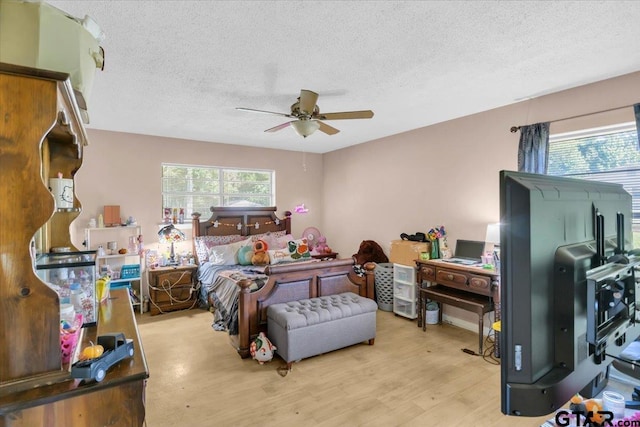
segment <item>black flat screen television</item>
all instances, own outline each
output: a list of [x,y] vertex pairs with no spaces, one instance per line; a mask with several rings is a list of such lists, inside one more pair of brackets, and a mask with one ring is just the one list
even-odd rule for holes
[[590,399],[606,385],[608,366],[628,345],[640,336],[640,324],[637,320],[635,295],[640,294],[635,283],[635,268],[640,263],[632,252],[632,209],[631,196],[620,185],[583,180],[507,171],[500,171],[501,255],[501,321],[500,344],[501,370],[501,409],[504,414],[522,416],[540,416],[550,414],[563,407],[577,392]]

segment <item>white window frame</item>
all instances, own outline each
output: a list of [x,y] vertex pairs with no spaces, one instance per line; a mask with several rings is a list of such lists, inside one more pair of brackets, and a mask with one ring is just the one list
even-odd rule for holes
[[[564,141],[608,135],[632,131],[637,131],[635,122],[627,122],[608,126],[582,130],[550,135],[549,140],[549,152],[551,152],[553,144],[561,143]],[[632,223],[634,235],[635,247],[640,247],[640,196],[636,196],[640,191],[640,183],[636,183],[635,180],[627,182],[618,180],[633,197],[633,214]],[[600,181],[607,181],[606,176],[607,171],[603,171],[596,173],[592,172],[585,174],[570,174],[562,176],[590,179],[589,176],[594,176],[592,179]],[[640,182],[640,166],[638,166],[637,173]]]
[[[162,163],[161,180],[163,215],[166,208],[184,208],[185,219],[189,218],[194,211],[200,212],[204,218],[208,217],[209,208],[212,206],[275,206],[275,171],[267,169],[255,169],[197,165],[166,163]],[[165,168],[183,168],[200,169],[208,171],[218,172],[217,191],[205,192],[175,191],[164,188],[167,181],[164,174]],[[259,184],[266,184],[269,189],[268,193],[232,193],[225,192],[225,184],[229,183],[225,179],[225,172],[244,172],[266,174],[269,176],[269,180]],[[245,203],[236,201],[239,196],[248,199],[264,198],[267,201],[263,204],[257,204],[248,200]],[[173,203],[166,201],[178,198],[186,199],[182,206],[167,206]],[[198,205],[198,203],[194,203],[194,198],[210,198],[207,206]],[[191,185],[184,183],[188,187]]]

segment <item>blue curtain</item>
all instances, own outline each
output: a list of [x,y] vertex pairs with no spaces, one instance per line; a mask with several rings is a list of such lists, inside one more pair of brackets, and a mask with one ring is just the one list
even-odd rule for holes
[[520,127],[520,137],[518,153],[518,171],[541,174],[546,174],[548,162],[549,132],[550,122],[545,122]]
[[634,107],[635,118],[636,122],[636,126],[638,141],[638,147],[640,151],[640,104],[635,104]]

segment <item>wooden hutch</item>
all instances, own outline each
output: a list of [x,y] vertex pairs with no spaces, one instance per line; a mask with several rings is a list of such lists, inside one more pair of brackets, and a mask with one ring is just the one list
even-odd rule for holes
[[61,172],[65,178],[73,178],[83,162],[83,151],[88,141],[68,74],[21,67],[0,63],[0,239],[0,426],[33,426],[37,425],[68,426],[122,425],[142,426],[145,418],[144,394],[148,370],[134,315],[126,291],[112,293],[112,298],[99,307],[97,326],[83,328],[82,340],[78,345],[83,347],[102,333],[121,332],[134,341],[135,353],[133,358],[123,360],[111,368],[101,383],[71,379],[68,366],[61,362],[59,295],[36,276],[31,246],[32,238],[38,251],[47,252],[53,247],[70,247],[72,251],[77,250],[71,242],[69,228],[80,212],[82,206],[74,194],[74,208],[56,209],[53,196],[47,186],[49,179]]

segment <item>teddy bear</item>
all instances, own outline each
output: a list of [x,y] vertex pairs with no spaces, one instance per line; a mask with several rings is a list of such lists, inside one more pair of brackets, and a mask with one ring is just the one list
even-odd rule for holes
[[251,263],[254,265],[267,265],[270,263],[270,259],[269,255],[267,251],[268,247],[267,243],[263,240],[259,239],[253,243],[253,255],[251,258]]
[[317,238],[317,243],[314,248],[314,251],[320,254],[328,253],[327,252],[327,248],[329,248],[326,242],[326,240],[327,240],[325,236],[321,236]]
[[388,257],[384,253],[382,249],[379,244],[372,240],[364,240],[360,245],[358,252],[352,256],[355,260],[357,265],[363,265],[368,262],[381,263],[388,263]]

